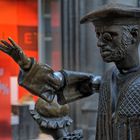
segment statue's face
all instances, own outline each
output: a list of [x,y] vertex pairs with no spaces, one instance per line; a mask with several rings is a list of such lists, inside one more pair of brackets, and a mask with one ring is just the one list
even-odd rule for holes
[[102,25],[104,26],[97,26],[95,27],[96,33],[98,40],[97,45],[100,49],[100,52],[102,57],[105,62],[115,62],[120,61],[125,58],[126,54],[126,50],[127,48],[125,43],[123,43],[123,26],[119,25],[106,26]]

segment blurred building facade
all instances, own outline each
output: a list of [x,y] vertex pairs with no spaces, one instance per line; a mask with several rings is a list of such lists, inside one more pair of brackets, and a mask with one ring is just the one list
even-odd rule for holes
[[[13,38],[23,49],[28,56],[31,56],[36,58],[37,60],[38,54],[37,32],[38,26],[38,7],[37,0],[12,0],[14,1],[8,0],[0,0],[0,18],[1,16],[0,25],[0,39],[5,39],[6,41],[9,36]],[[22,88],[19,87],[17,83],[17,76],[19,72],[19,69],[15,62],[11,60],[11,58],[7,55],[1,52],[0,55],[0,100],[1,98],[0,107],[0,140],[11,140],[12,138],[13,126],[17,125],[15,133],[16,134],[16,138],[21,135],[21,133],[29,136],[28,134],[30,133],[32,135],[28,130],[29,130],[27,127],[31,126],[29,122],[32,122],[30,121],[26,122],[24,117],[28,114],[24,114],[22,122],[22,126],[21,125],[21,119],[19,119],[20,113],[15,114],[12,110],[12,106],[17,103],[18,99],[22,98],[23,96],[30,95],[27,91]],[[22,129],[18,126],[20,126],[25,130],[24,133],[20,131]],[[23,124],[26,124],[26,126],[24,125]],[[19,102],[18,105],[20,104]],[[33,130],[31,127],[30,128]],[[23,138],[22,136],[21,139]]]
[[[104,63],[101,58],[99,52],[98,48],[96,46],[96,36],[94,30],[94,28],[92,24],[82,25],[80,25],[80,18],[87,13],[92,10],[96,9],[101,6],[110,2],[116,2],[126,4],[128,5],[139,6],[140,2],[139,0],[85,0],[60,0],[60,19],[61,17],[60,27],[61,35],[60,40],[61,38],[60,47],[60,53],[62,65],[61,65],[63,69],[78,71],[87,72],[92,73],[96,75],[102,75],[112,64],[109,65]],[[74,123],[72,129],[82,128],[84,131],[84,139],[87,140],[94,140],[95,138],[96,126],[96,121],[98,101],[98,93],[87,98],[70,104],[71,110],[70,114],[74,120]],[[49,54],[44,54],[47,55]]]

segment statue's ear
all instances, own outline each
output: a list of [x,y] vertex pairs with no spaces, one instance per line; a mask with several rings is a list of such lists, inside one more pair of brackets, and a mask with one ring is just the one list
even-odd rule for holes
[[132,29],[131,34],[135,39],[138,37],[138,29]]
[[136,29],[132,29],[131,32],[130,32],[133,38],[132,40],[132,44],[134,44],[138,41],[139,35],[139,30],[135,28]]

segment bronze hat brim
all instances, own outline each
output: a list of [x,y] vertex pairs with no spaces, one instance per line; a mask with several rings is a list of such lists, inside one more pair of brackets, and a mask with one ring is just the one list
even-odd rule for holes
[[121,4],[116,4],[113,3],[106,5],[97,10],[93,11],[89,13],[83,17],[81,18],[80,22],[81,24],[89,22],[94,22],[99,21],[105,19],[114,19],[118,18],[116,19],[122,18],[120,19],[125,18],[125,19],[127,18],[131,18],[140,19],[140,8],[136,7],[129,6]]

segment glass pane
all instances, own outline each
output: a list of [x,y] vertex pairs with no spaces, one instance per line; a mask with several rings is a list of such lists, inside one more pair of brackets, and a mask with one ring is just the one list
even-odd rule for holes
[[51,0],[43,0],[43,14],[50,14],[51,10]]
[[44,54],[45,58],[45,63],[46,63],[51,66],[51,61],[52,63],[51,59],[52,61],[52,49],[51,45],[52,47],[52,42],[47,40],[46,39],[45,44],[44,50],[45,56]]
[[51,27],[52,29],[51,24],[51,18],[45,18],[44,21],[44,25],[45,37],[50,37],[51,35]]

